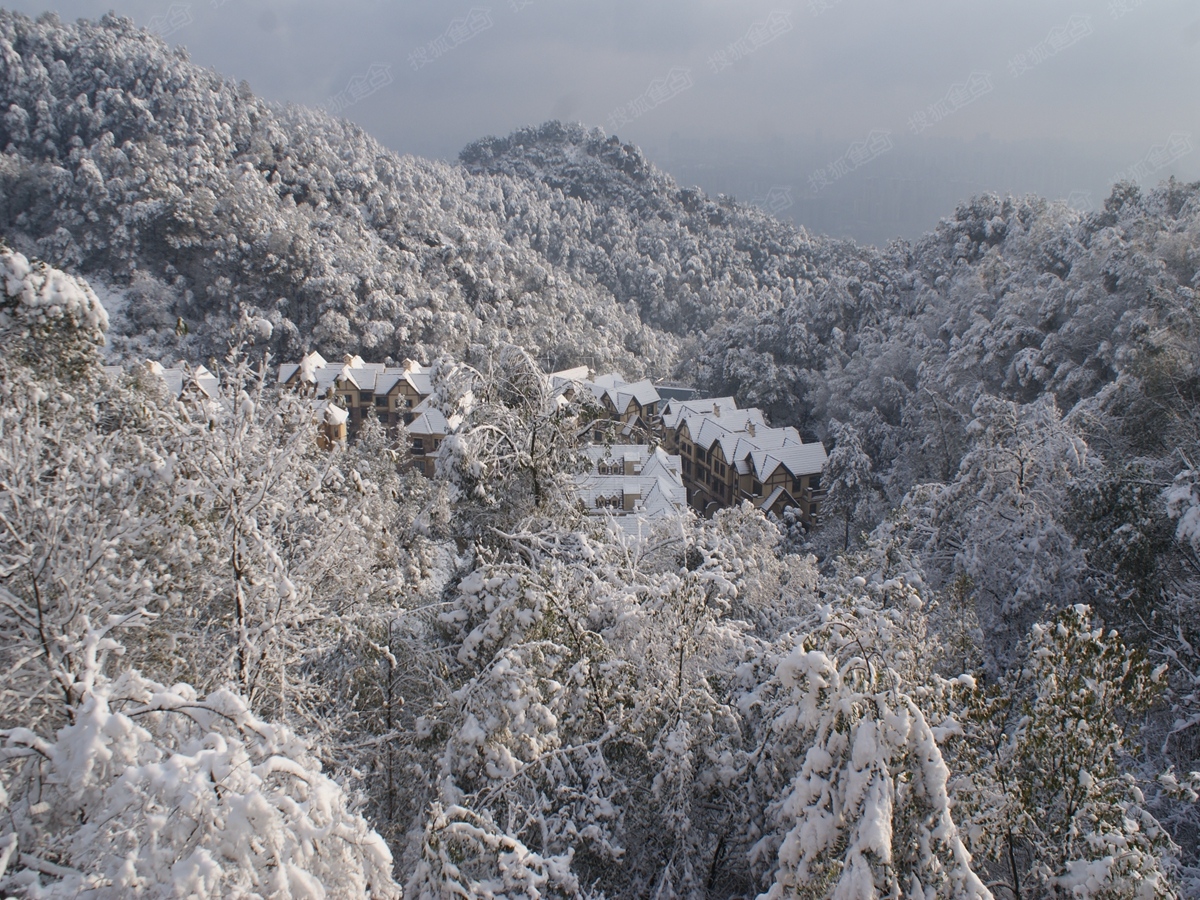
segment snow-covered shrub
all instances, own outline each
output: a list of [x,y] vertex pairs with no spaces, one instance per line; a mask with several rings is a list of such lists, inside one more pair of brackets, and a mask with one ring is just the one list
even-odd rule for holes
[[433,804],[423,839],[421,860],[407,886],[409,896],[421,900],[444,900],[451,897],[463,900],[501,900],[508,897],[541,898],[586,897],[571,869],[572,852],[559,856],[545,856],[533,851],[493,822],[490,814],[474,812],[460,806]]
[[0,342],[9,361],[44,368],[49,365],[55,373],[75,375],[90,362],[95,362],[95,349],[103,343],[108,324],[108,314],[87,282],[38,261],[31,261],[22,254],[0,247]]
[[1191,550],[1193,554],[1200,555],[1200,473],[1190,469],[1180,473],[1164,495],[1169,516],[1177,522],[1175,536],[1178,542]]
[[129,670],[112,682],[99,678],[74,709],[73,721],[47,740],[21,728],[4,731],[0,759],[0,888],[6,896],[119,898],[127,896],[216,898],[255,895],[297,898],[401,896],[391,876],[391,854],[381,838],[354,812],[343,789],[326,775],[303,741],[285,727],[256,718],[241,697],[222,689],[202,698],[188,685],[163,686]]
[[753,763],[756,788],[766,800],[766,829],[751,853],[768,884],[767,899],[801,896],[847,898],[906,896],[958,898],[991,896],[976,874],[954,821],[947,786],[949,775],[926,711],[940,711],[936,678],[914,681],[912,652],[922,633],[920,599],[912,589],[898,582],[825,606],[808,626],[757,664],[764,671],[760,685],[746,694],[740,705],[748,712],[760,707],[763,746]]
[[1124,645],[1117,633],[1093,624],[1090,608],[1080,605],[1063,611],[1051,622],[1034,626],[1015,667],[992,686],[972,693],[953,742],[954,764],[958,773],[951,786],[968,845],[1008,889],[1023,896],[1030,889],[1082,898],[1154,898],[1175,896],[1168,873],[1177,850],[1170,836],[1150,813],[1135,777],[1122,769],[1134,747],[1131,718],[1140,715],[1160,696],[1166,665],[1154,669],[1144,655]]

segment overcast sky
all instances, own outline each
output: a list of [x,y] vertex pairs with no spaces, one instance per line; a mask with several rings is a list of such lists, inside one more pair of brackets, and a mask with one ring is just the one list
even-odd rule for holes
[[[1169,174],[1200,178],[1200,6],[1193,0],[796,0],[392,0],[187,0],[118,0],[114,10],[188,48],[193,60],[248,83],[265,99],[335,107],[395,150],[452,159],[469,140],[556,118],[600,126],[644,147],[651,159],[684,181],[774,204],[782,216],[826,218],[809,226],[879,239],[867,226],[895,206],[911,207],[899,185],[918,186],[942,177],[968,188],[1072,195],[1099,204],[1110,179],[1124,173],[1150,184]],[[113,7],[111,0],[8,1],[11,7],[34,15],[51,8],[65,18],[96,17]],[[902,215],[892,231],[917,228]]]

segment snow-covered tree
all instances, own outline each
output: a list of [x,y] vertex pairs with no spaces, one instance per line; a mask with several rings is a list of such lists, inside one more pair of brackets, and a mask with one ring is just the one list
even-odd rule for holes
[[585,464],[577,435],[580,402],[571,402],[559,391],[527,352],[511,345],[503,347],[485,374],[460,366],[446,366],[435,392],[453,429],[443,443],[438,472],[451,481],[478,510],[481,517],[503,528],[529,515],[562,516],[575,505],[572,478]]
[[843,526],[842,551],[849,551],[852,527],[867,527],[875,519],[881,499],[876,483],[871,459],[863,448],[858,432],[852,425],[839,423],[835,420],[829,425],[834,443],[823,477],[827,493],[826,501],[822,505],[826,511],[832,510]]
[[923,637],[920,595],[900,581],[876,585],[870,592],[861,578],[849,588],[861,591],[822,609],[807,629],[797,632],[790,647],[781,642],[769,665],[774,669],[742,702],[743,708],[762,705],[761,745],[751,758],[759,788],[768,799],[764,832],[752,853],[769,886],[765,898],[795,897],[867,898],[901,896],[986,898],[992,896],[972,868],[971,857],[956,826],[947,785],[950,775],[927,714],[941,708],[934,695],[945,688],[930,677],[914,681],[917,641]]
[[1170,897],[1175,893],[1169,873],[1178,849],[1165,829],[1150,812],[1136,778],[1126,768],[1137,720],[1159,696],[1166,665],[1154,669],[1144,655],[1126,646],[1115,633],[1093,623],[1090,608],[1080,605],[1063,611],[1051,622],[1035,625],[1014,668],[992,686],[972,691],[954,743],[957,776],[951,785],[966,843],[1008,894],[1017,898],[1054,894],[1087,898]]
[[85,671],[69,723],[47,737],[23,727],[0,732],[0,889],[6,896],[114,898],[132,896],[213,898],[256,894],[284,897],[363,896],[400,898],[402,892],[392,879],[392,859],[386,844],[354,810],[344,790],[326,775],[303,741],[285,727],[256,718],[241,697],[224,689],[202,697],[186,683],[165,687],[129,669],[112,682],[100,674],[102,651],[114,649],[114,641],[95,629],[84,638]]

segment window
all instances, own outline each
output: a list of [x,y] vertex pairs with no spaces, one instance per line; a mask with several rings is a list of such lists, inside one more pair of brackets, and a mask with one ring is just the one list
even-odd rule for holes
[[363,404],[371,404],[373,401],[373,392],[362,391],[359,395],[359,402]]
[[382,408],[386,408],[388,404],[388,400],[386,396],[375,396],[375,406]]
[[762,494],[762,483],[755,479],[752,483],[752,494],[758,496]]
[[412,442],[412,452],[416,454],[424,454],[424,448],[423,439],[419,438],[414,438]]

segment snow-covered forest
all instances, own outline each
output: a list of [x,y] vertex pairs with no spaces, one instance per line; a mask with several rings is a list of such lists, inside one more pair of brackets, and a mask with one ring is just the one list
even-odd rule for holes
[[[350,124],[311,110],[273,107],[118,17],[73,24],[0,12],[0,672],[0,891],[4,896],[557,897],[1163,897],[1200,895],[1200,503],[1200,185],[1115,186],[1102,211],[1085,215],[1037,198],[976,197],[922,240],[879,249],[808,235],[733,200],[679,187],[618,138],[558,122],[469,145],[454,165],[394,155]],[[744,507],[665,521],[644,541],[631,541],[572,502],[577,407],[556,395],[544,371],[576,363],[683,381],[764,411],[829,448],[823,526],[811,532]],[[308,402],[275,386],[273,364],[311,350],[435,362],[435,402],[456,424],[433,480],[405,470],[406,443],[369,424],[351,445],[320,451]],[[180,401],[137,367],[115,379],[102,366],[147,359],[207,366],[221,378],[217,402]]]

